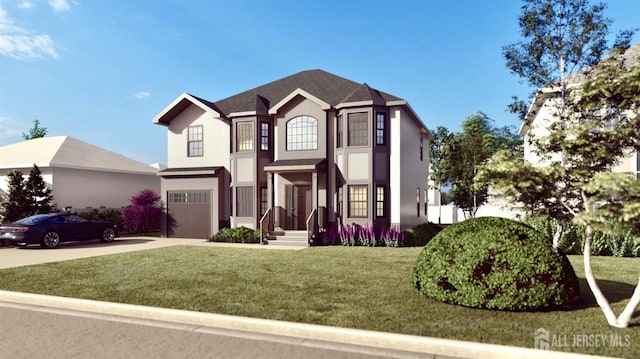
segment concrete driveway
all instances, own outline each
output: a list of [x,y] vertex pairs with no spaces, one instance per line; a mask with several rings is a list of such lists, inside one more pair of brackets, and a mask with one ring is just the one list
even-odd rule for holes
[[96,240],[77,242],[63,242],[55,249],[42,248],[36,244],[21,248],[4,246],[0,248],[0,269],[16,267],[90,257],[106,255],[180,245],[190,245],[245,248],[281,249],[298,250],[307,247],[277,245],[243,244],[208,242],[203,239],[173,238],[143,237],[123,237],[109,243],[104,243]]

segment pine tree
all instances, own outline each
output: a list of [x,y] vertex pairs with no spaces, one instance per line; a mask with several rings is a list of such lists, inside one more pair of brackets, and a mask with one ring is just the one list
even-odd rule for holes
[[8,197],[6,202],[2,203],[2,206],[4,210],[4,217],[3,221],[8,222],[12,222],[24,217],[28,216],[28,203],[29,203],[27,194],[25,190],[25,182],[23,178],[23,174],[19,171],[11,171],[8,175],[7,181],[8,181]]
[[29,200],[28,211],[29,215],[48,213],[51,211],[51,203],[53,199],[51,192],[43,178],[40,170],[37,165],[34,164],[26,183],[25,188]]

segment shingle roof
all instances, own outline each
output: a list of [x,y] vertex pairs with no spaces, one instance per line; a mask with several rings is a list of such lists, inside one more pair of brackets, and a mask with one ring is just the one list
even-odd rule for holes
[[122,173],[155,174],[158,170],[151,166],[87,143],[68,136],[53,136],[34,139],[0,147],[0,169],[31,169],[34,164],[40,167],[51,167],[85,169]]
[[333,106],[346,102],[368,101],[381,99],[385,101],[399,101],[403,99],[371,88],[367,85],[358,83],[318,69],[300,72],[266,84],[215,102],[214,105],[226,115],[236,112],[255,111],[262,106],[270,107],[278,103],[298,88],[302,89]]
[[[640,43],[631,46],[620,53],[614,53],[612,56],[619,59],[622,59],[623,65],[626,69],[630,69],[640,62]],[[597,63],[596,65],[578,71],[568,76],[567,79],[568,84],[577,84],[582,82],[592,76],[593,70],[597,67]]]

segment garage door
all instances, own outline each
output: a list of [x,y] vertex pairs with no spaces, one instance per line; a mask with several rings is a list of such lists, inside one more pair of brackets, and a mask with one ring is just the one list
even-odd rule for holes
[[170,232],[169,237],[198,238],[208,238],[211,234],[211,204],[209,191],[168,191],[168,208]]

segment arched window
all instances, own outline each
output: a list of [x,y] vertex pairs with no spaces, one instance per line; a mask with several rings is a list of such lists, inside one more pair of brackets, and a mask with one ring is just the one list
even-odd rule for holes
[[298,116],[288,121],[286,127],[287,149],[288,151],[309,150],[316,150],[318,138],[317,133],[317,121],[315,118],[308,116]]

